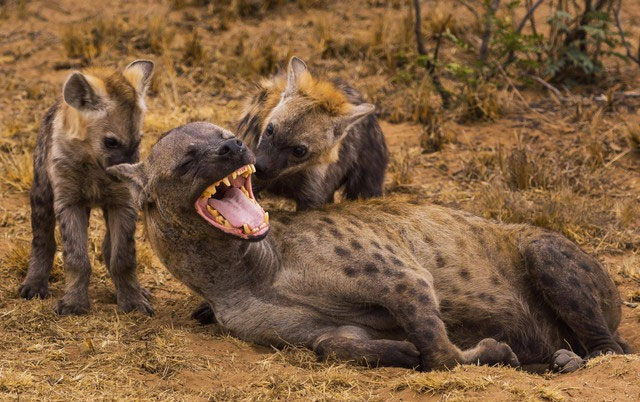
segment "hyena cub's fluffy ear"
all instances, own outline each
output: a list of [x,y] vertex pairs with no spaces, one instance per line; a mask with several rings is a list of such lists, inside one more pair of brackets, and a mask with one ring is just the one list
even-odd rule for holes
[[154,69],[154,63],[149,60],[136,60],[128,65],[123,72],[124,77],[130,82],[135,89],[138,95],[140,96],[144,95],[151,81]]
[[375,111],[375,106],[368,103],[363,103],[356,105],[350,104],[346,107],[346,111],[338,117],[337,116],[335,134],[340,139],[344,137],[348,133],[351,128],[363,118]]
[[290,60],[287,69],[287,85],[283,95],[286,96],[294,94],[298,88],[298,84],[301,78],[304,73],[308,73],[308,69],[306,63],[297,57],[293,56]]
[[106,96],[106,91],[102,83],[89,76],[86,76],[78,71],[70,75],[64,85],[63,90],[63,98],[66,103],[76,109],[82,111],[96,111],[104,108],[104,100]]
[[[65,102],[72,107],[83,112],[97,111],[103,109],[108,101],[109,97],[104,80],[78,72],[73,72],[64,84],[63,93],[63,97]],[[154,62],[147,60],[136,60],[128,65],[122,73],[126,80],[132,85],[136,92],[137,96],[141,99],[144,95],[150,83],[154,68]]]

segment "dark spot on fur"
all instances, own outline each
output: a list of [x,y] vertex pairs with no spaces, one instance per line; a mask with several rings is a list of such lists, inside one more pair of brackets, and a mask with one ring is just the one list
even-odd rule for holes
[[438,268],[442,268],[444,267],[446,263],[440,252],[436,252],[436,263]]
[[357,270],[351,267],[345,267],[344,266],[343,271],[348,277],[355,277],[357,274]]
[[399,293],[403,293],[406,289],[408,287],[404,284],[402,283],[395,285],[395,291]]
[[433,341],[434,337],[434,335],[432,331],[430,330],[427,330],[423,331],[422,335],[424,339],[425,340],[431,342],[429,341]]
[[547,273],[546,272],[542,272],[540,276],[540,280],[543,286],[547,286],[548,287],[553,286],[554,282],[553,278]]
[[466,242],[464,238],[460,237],[459,236],[456,240],[456,243],[459,248],[466,248]]
[[424,303],[426,304],[430,302],[430,297],[426,294],[421,294],[418,296],[418,300],[422,303]]
[[364,271],[368,274],[374,274],[379,272],[379,269],[373,263],[369,263],[364,266]]
[[385,261],[384,257],[379,253],[374,253],[373,256],[377,261],[382,262],[384,263]]
[[381,248],[380,244],[376,241],[375,240],[370,243],[377,249],[380,250]]
[[470,279],[470,272],[466,269],[462,269],[458,272],[460,276],[460,277],[466,280]]
[[335,221],[328,217],[324,216],[320,218],[320,220],[326,223],[331,224],[335,224]]
[[404,267],[406,265],[403,262],[394,256],[393,256],[391,257],[390,258],[391,262],[395,265],[400,267]]
[[585,262],[581,261],[578,265],[580,266],[580,268],[587,272],[591,272],[593,271],[593,267],[589,264]]
[[407,313],[408,315],[413,316],[415,315],[416,311],[416,306],[412,304],[408,304],[406,307]]
[[568,281],[571,286],[576,289],[580,289],[582,286],[581,282],[579,280],[576,276],[573,275],[569,277]]
[[288,225],[292,223],[291,218],[290,218],[286,216],[281,216],[283,217],[278,217],[278,220],[282,223],[286,225]]
[[338,246],[336,246],[335,249],[334,248],[336,254],[341,257],[347,257],[351,255],[350,251],[342,247]]
[[452,305],[450,301],[448,300],[442,300],[440,303],[440,309],[444,311],[447,311],[451,309],[452,307]]
[[433,244],[433,240],[430,235],[425,235],[423,239],[426,243]]
[[343,237],[342,233],[336,228],[335,227],[331,227],[329,230],[329,231],[336,239],[341,240]]
[[455,295],[459,294],[460,292],[459,288],[455,287],[457,286],[453,286],[450,288],[450,292]]
[[427,282],[423,279],[418,279],[418,284],[424,287],[428,287],[429,286]]
[[395,254],[395,250],[389,245],[385,245],[385,248],[390,252],[394,254]]
[[363,248],[361,244],[356,240],[352,240],[351,243],[351,247],[355,250],[361,250]]
[[491,281],[493,285],[499,285],[500,283],[500,281],[498,277],[496,276],[492,276]]

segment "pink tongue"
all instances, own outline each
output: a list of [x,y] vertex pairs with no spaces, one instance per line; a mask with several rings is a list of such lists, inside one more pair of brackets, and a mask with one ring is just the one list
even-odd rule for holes
[[254,204],[244,195],[240,189],[233,187],[225,191],[224,198],[219,200],[211,198],[207,203],[220,212],[229,222],[233,226],[241,229],[246,222],[251,228],[256,228],[264,222],[262,209],[258,205]]

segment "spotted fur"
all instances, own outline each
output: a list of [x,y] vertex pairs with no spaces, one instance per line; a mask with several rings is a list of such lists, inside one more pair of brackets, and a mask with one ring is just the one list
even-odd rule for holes
[[[615,285],[600,263],[562,236],[532,226],[503,224],[413,199],[393,198],[345,202],[318,210],[289,213],[271,212],[271,232],[262,241],[250,242],[226,235],[201,218],[192,205],[208,185],[253,160],[249,152],[217,156],[215,151],[231,134],[211,124],[195,123],[173,130],[154,146],[146,162],[110,168],[122,178],[131,180],[143,199],[146,226],[153,249],[169,270],[180,280],[205,299],[222,325],[241,339],[267,345],[299,344],[313,349],[321,356],[333,355],[362,363],[431,369],[450,367],[458,363],[517,364],[547,363],[559,371],[576,369],[584,359],[603,353],[624,353],[617,331],[621,316],[621,301]],[[179,173],[180,162],[194,147],[208,151],[188,176]],[[570,346],[574,353],[561,349]]]

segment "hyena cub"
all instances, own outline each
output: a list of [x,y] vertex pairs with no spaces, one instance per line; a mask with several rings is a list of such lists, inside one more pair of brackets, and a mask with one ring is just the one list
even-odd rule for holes
[[257,172],[256,191],[263,189],[275,194],[294,199],[299,210],[314,208],[334,201],[334,192],[343,186],[346,199],[368,198],[382,195],[384,174],[388,161],[388,153],[383,134],[373,112],[375,108],[372,104],[366,103],[357,91],[344,83],[327,81],[314,78],[309,72],[305,63],[295,56],[289,61],[286,77],[279,75],[259,83],[257,92],[250,98],[249,104],[238,126],[238,136],[255,152],[257,159],[256,166]]
[[154,63],[146,60],[137,60],[128,65],[122,72],[104,68],[71,73],[63,86],[63,99],[56,102],[45,115],[38,136],[34,157],[34,180],[30,195],[33,241],[27,275],[19,290],[20,296],[27,299],[37,296],[44,298],[48,292],[48,280],[56,248],[54,233],[56,219],[61,232],[66,280],[65,292],[54,309],[59,314],[81,314],[89,311],[88,287],[91,269],[87,248],[87,231],[91,207],[102,207],[107,228],[102,248],[103,258],[116,288],[118,306],[125,312],[136,310],[151,315],[153,310],[136,277],[134,233],[137,214],[136,205],[126,184],[114,180],[105,170],[109,166],[137,161],[144,110],[144,96],[154,69]]

